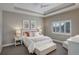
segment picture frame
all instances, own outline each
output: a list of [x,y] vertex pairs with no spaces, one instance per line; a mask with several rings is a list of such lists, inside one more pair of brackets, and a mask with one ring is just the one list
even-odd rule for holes
[[23,20],[23,29],[30,29],[30,21],[28,20]]
[[31,20],[31,29],[36,29],[36,20]]

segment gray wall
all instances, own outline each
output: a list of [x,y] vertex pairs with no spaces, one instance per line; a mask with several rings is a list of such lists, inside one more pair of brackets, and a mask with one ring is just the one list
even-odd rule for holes
[[71,24],[72,28],[71,26],[72,33],[71,37],[72,36],[79,34],[79,9],[78,9],[76,10],[75,10],[63,13],[52,16],[44,18],[44,29],[45,27],[44,32],[45,30],[44,34],[51,37],[56,39],[59,40],[65,40],[71,36],[69,35],[56,34],[52,33],[51,27],[51,23],[54,21],[67,20],[71,20]]
[[20,26],[18,27],[22,27],[22,24],[23,20],[37,20],[37,24],[38,26],[41,25],[42,27],[44,22],[44,34],[52,38],[54,38],[58,40],[65,40],[71,36],[67,35],[57,34],[52,33],[51,27],[51,23],[54,21],[65,20],[71,20],[72,24],[72,36],[79,34],[79,25],[78,27],[79,23],[79,9],[78,9],[76,10],[75,10],[63,13],[57,15],[44,18],[43,19],[39,17],[31,16],[23,14],[15,13],[11,12],[3,11],[3,38],[2,42],[3,46],[5,44],[13,43],[14,42],[13,37],[14,39],[15,27]]
[[23,21],[24,20],[36,20],[37,22],[37,26],[43,26],[43,19],[39,17],[31,16],[23,14],[15,13],[4,11],[3,12],[3,41],[2,39],[3,43],[2,41],[3,45],[6,44],[13,43],[14,42],[13,37],[14,39],[15,27],[22,27]]
[[2,11],[0,9],[0,53],[2,49]]

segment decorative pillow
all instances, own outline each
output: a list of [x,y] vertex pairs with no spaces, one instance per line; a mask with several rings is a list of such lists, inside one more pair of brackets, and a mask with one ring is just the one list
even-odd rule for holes
[[35,32],[35,36],[44,36],[39,32]]
[[36,36],[36,34],[35,36],[36,32],[30,32],[30,37],[32,37]]
[[24,31],[23,36],[29,37],[29,35],[30,37],[29,32],[25,32]]
[[30,32],[30,37],[34,37],[34,32]]

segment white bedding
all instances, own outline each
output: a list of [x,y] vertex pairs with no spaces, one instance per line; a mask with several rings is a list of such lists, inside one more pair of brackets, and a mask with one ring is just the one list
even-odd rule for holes
[[33,53],[36,47],[49,43],[54,41],[49,37],[45,36],[38,36],[36,37],[28,37],[23,39],[25,46],[28,48],[29,52],[29,53]]

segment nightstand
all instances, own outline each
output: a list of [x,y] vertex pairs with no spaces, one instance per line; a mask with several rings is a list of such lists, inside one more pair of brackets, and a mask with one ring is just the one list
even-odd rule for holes
[[22,37],[15,37],[15,46],[17,45],[21,45],[20,44],[22,45],[23,41],[22,43]]

